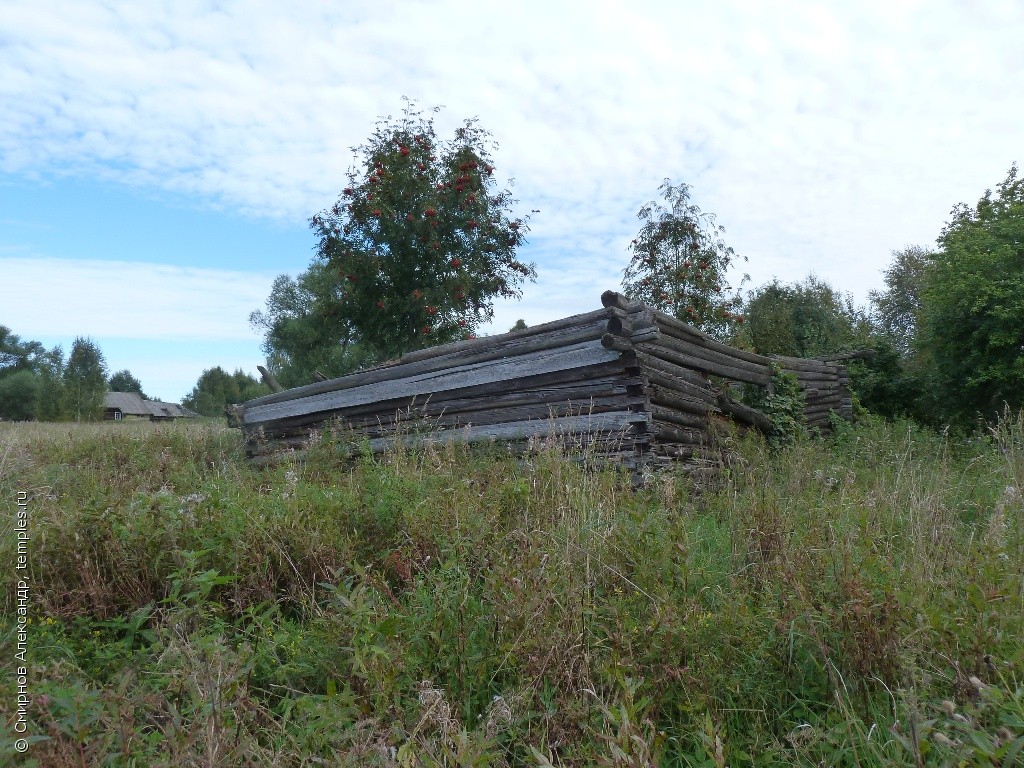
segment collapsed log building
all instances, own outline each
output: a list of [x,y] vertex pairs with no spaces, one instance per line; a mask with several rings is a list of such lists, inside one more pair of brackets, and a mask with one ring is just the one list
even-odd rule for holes
[[773,387],[773,366],[796,377],[805,399],[804,415],[808,426],[827,432],[832,411],[849,420],[853,414],[846,367],[837,361],[760,355],[725,345],[680,320],[609,291],[602,295],[603,308],[519,331],[410,352],[394,362],[349,375],[278,392],[235,406],[229,417],[244,430],[248,456],[263,462],[302,451],[316,434],[333,425],[341,425],[353,441],[379,452],[397,441],[500,441],[521,450],[553,438],[586,451],[588,456],[620,464],[635,472],[680,461],[692,468],[717,464],[721,459],[719,436],[734,428],[770,431],[773,421],[764,413],[738,401],[733,392],[739,386]]

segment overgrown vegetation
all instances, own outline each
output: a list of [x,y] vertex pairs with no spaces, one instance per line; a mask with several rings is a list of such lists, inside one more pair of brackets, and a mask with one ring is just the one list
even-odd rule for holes
[[[314,440],[306,463],[261,470],[242,461],[238,433],[212,425],[0,425],[0,483],[7,498],[28,491],[32,539],[30,657],[32,746],[26,757],[38,765],[761,766],[1014,765],[1024,746],[1024,500],[1024,414],[1006,414],[998,426],[969,441],[956,442],[908,423],[847,425],[828,443],[800,439],[780,453],[748,441],[718,487],[696,496],[684,475],[664,475],[638,494],[613,473],[588,471],[551,450],[520,460],[445,448],[340,462],[328,434]],[[14,679],[2,677],[2,762],[12,763]],[[12,658],[14,586],[6,570],[3,654]],[[12,562],[15,543],[9,526],[2,541],[5,562]]]

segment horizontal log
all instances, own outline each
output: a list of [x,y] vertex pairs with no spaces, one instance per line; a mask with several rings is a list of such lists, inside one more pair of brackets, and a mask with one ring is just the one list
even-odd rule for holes
[[707,375],[713,375],[744,382],[766,386],[770,380],[770,376],[763,374],[759,374],[728,365],[706,359],[706,355],[698,358],[697,353],[685,353],[676,348],[669,348],[661,343],[649,343],[636,346],[638,350],[662,360],[693,371],[697,371]]
[[705,415],[669,408],[663,406],[652,404],[647,409],[655,423],[661,422],[699,430],[706,430],[708,426],[708,420]]
[[680,396],[701,400],[713,407],[717,407],[716,393],[712,389],[697,387],[668,373],[652,370],[648,370],[647,376],[650,383],[663,390],[673,392]]
[[630,339],[610,333],[605,333],[601,339],[602,346],[607,349],[622,352],[628,352],[633,350],[633,344]]
[[531,420],[513,423],[466,427],[422,434],[379,438],[369,441],[371,450],[378,452],[399,443],[406,445],[423,445],[451,443],[470,443],[494,440],[527,439],[531,437],[571,437],[598,434],[614,435],[616,439],[627,436],[634,431],[647,429],[648,415],[628,412],[613,412],[603,414],[572,416],[547,420]]
[[755,427],[765,432],[771,431],[774,426],[770,418],[759,410],[733,400],[723,393],[718,393],[718,407],[725,413],[741,422]]
[[624,295],[610,290],[608,290],[602,293],[601,298],[602,305],[605,307],[614,307],[622,309],[627,309],[629,305],[629,301]]
[[321,421],[332,416],[392,412],[403,408],[420,407],[427,403],[441,403],[458,399],[476,400],[486,405],[492,402],[492,398],[506,398],[516,393],[552,391],[554,400],[565,400],[567,390],[586,388],[591,383],[599,383],[613,381],[634,394],[641,395],[643,378],[624,373],[621,355],[616,359],[581,368],[574,368],[499,381],[491,381],[476,385],[448,390],[395,398],[373,399],[363,404],[307,413],[260,422],[257,426],[267,428],[285,424],[300,425]]
[[[641,380],[603,377],[590,382],[577,380],[530,389],[493,392],[496,387],[488,387],[492,394],[478,393],[479,388],[472,388],[470,396],[461,396],[466,390],[439,393],[423,398],[404,398],[370,403],[338,411],[320,412],[259,424],[260,428],[278,434],[290,429],[299,430],[341,418],[351,422],[361,419],[378,418],[390,421],[398,413],[422,416],[437,416],[448,410],[463,412],[521,405],[572,402],[576,403],[587,402],[594,398],[627,395],[631,383]],[[642,391],[631,395],[638,402],[643,403]]]
[[643,399],[622,395],[576,401],[508,405],[496,403],[490,408],[480,408],[462,411],[447,408],[436,414],[422,414],[418,412],[397,412],[389,416],[365,417],[358,419],[343,419],[343,422],[358,428],[367,426],[388,429],[397,425],[421,424],[425,427],[432,428],[471,424],[489,424],[522,421],[532,419],[548,419],[555,416],[584,415],[588,413],[601,413],[613,410],[629,411],[643,404]]
[[785,370],[796,372],[800,371],[809,372],[817,372],[836,373],[836,366],[814,358],[803,358],[779,355],[769,355],[769,358],[774,361]]
[[409,363],[429,359],[436,356],[466,351],[489,349],[507,342],[521,341],[536,335],[546,335],[569,328],[582,326],[601,321],[607,321],[608,315],[607,310],[596,310],[548,322],[516,331],[443,345],[408,352],[400,358],[399,364]]
[[354,433],[367,433],[382,434],[398,430],[432,430],[470,424],[490,424],[537,419],[545,420],[555,416],[581,415],[614,411],[639,411],[645,403],[645,399],[619,394],[585,401],[548,403],[544,402],[520,404],[495,404],[491,407],[463,411],[443,409],[433,413],[411,410],[366,415],[354,418],[330,418],[304,425],[279,425],[259,431],[262,439],[276,439],[293,436],[307,436],[312,432],[319,432],[328,427]]
[[657,328],[649,327],[636,331],[630,335],[630,339],[635,343],[650,342],[655,342],[661,338],[661,335]]
[[660,357],[638,349],[636,355],[641,370],[648,374],[652,371],[660,372],[689,383],[693,387],[699,387],[710,391],[712,387],[709,379],[704,375],[692,369],[678,364],[674,362],[665,360]]
[[675,391],[652,385],[649,389],[649,400],[652,405],[658,405],[678,411],[683,411],[695,414],[703,417],[716,410],[716,406],[711,405],[708,401],[689,396],[679,394]]
[[527,376],[584,367],[614,360],[620,357],[620,353],[603,348],[598,340],[568,347],[542,351],[508,359],[500,359],[385,381],[262,405],[247,404],[244,413],[245,424],[250,424],[320,411],[337,410],[345,407],[398,397],[409,397],[481,384],[512,380]]
[[741,379],[742,373],[731,377],[741,381],[760,384],[767,381],[771,375],[771,369],[767,366],[756,364],[742,359],[709,349],[692,341],[663,334],[658,340],[649,345],[651,349],[660,347],[664,350],[706,361],[719,366],[723,370],[739,369],[752,375]]
[[761,365],[769,365],[769,359],[762,355],[752,352],[735,348],[718,341],[696,328],[665,313],[655,310],[651,310],[654,320],[660,327],[663,332],[679,331],[687,338],[711,350]]
[[695,446],[705,446],[711,441],[708,434],[701,430],[678,428],[672,425],[654,420],[651,429],[657,442],[663,443],[667,442]]
[[[607,330],[606,310],[600,310],[596,313],[577,316],[587,318],[585,322],[555,328],[543,333],[537,332],[519,336],[511,334],[485,338],[486,344],[478,344],[470,348],[460,348],[464,342],[432,348],[440,351],[426,358],[379,366],[345,376],[311,384],[254,399],[244,403],[247,408],[362,386],[451,368],[569,346],[600,338]],[[535,326],[534,331],[543,326]]]

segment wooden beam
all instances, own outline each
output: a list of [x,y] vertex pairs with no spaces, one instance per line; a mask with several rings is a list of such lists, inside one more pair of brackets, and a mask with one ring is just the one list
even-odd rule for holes
[[280,392],[285,389],[268,370],[268,369],[261,365],[256,366],[261,374],[263,382],[275,392]]
[[509,359],[494,360],[387,381],[379,381],[359,386],[268,404],[247,403],[245,414],[246,425],[320,411],[337,410],[351,406],[401,397],[424,396],[437,392],[468,387],[479,384],[511,381],[532,375],[585,367],[621,359],[620,353],[602,348],[600,340],[596,340],[563,348],[545,350]]

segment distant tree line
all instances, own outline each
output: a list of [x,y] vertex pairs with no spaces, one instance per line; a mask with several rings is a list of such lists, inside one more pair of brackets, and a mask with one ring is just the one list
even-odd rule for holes
[[[105,392],[133,392],[148,400],[140,381],[127,369],[107,375],[108,368],[100,346],[90,338],[76,338],[66,360],[60,345],[48,350],[39,341],[24,341],[7,327],[0,324],[0,420],[17,421],[95,421],[103,418]],[[222,416],[226,405],[245,401],[270,392],[269,388],[241,370],[229,374],[219,366],[203,371],[192,391],[181,403],[204,416]]]
[[97,344],[89,338],[76,338],[66,361],[60,345],[48,350],[38,341],[24,341],[7,327],[0,325],[0,420],[88,421],[102,418],[104,393],[107,389],[106,364],[102,353]]

